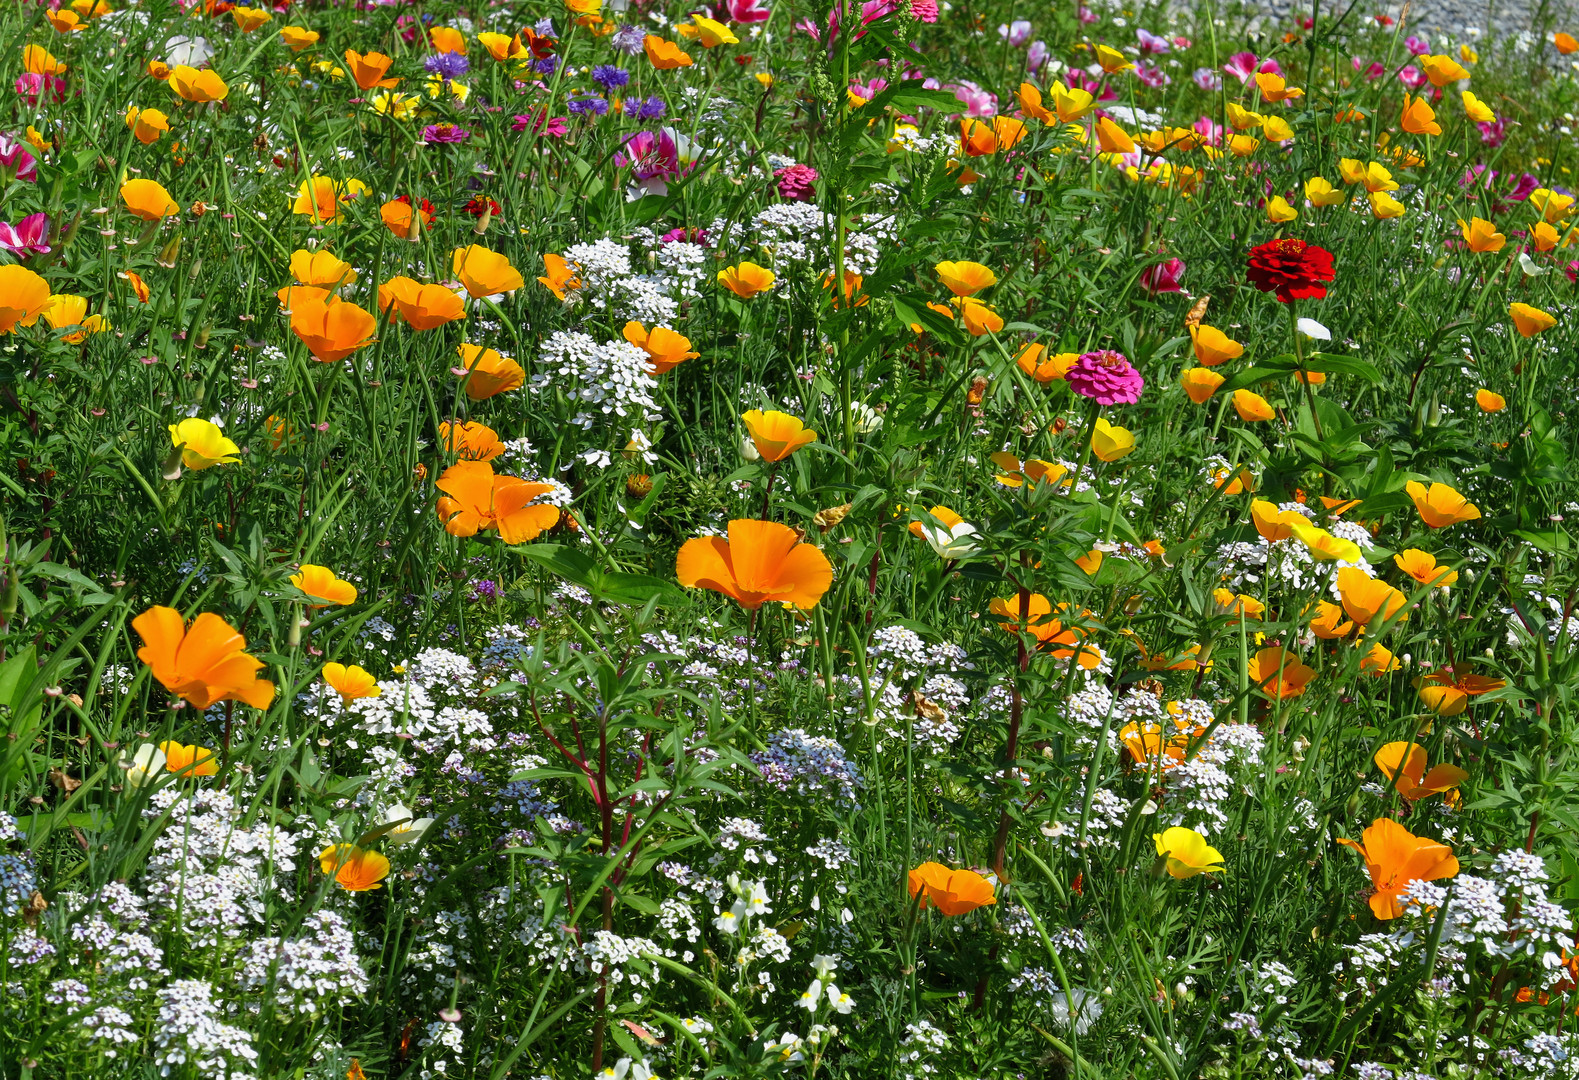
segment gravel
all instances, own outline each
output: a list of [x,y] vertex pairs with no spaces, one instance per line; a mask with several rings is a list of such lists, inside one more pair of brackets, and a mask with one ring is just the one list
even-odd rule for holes
[[[1489,3],[1472,0],[1421,0],[1407,5],[1359,0],[1347,18],[1352,22],[1385,13],[1400,21],[1408,14],[1404,32],[1431,38],[1445,35],[1461,42],[1530,34],[1549,38],[1552,31],[1565,30],[1579,37],[1579,0],[1493,0]],[[1265,0],[1246,7],[1263,13],[1261,21],[1266,31],[1289,26],[1297,14],[1308,16],[1312,7],[1308,0]],[[1337,16],[1349,8],[1350,4],[1319,0],[1320,10],[1327,16]]]

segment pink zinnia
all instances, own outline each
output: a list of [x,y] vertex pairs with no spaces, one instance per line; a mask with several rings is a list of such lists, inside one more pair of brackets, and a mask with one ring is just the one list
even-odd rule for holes
[[1107,406],[1137,402],[1144,387],[1144,379],[1132,366],[1124,355],[1110,349],[1083,354],[1064,377],[1074,392]]
[[909,0],[909,4],[911,15],[923,23],[937,23],[939,15],[937,0]]
[[813,184],[818,178],[818,172],[810,166],[803,164],[794,164],[774,173],[778,181],[778,189],[781,197],[788,201],[810,201],[814,196]]

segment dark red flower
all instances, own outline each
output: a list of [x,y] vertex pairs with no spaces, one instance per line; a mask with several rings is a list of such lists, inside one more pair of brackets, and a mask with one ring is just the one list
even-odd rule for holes
[[[436,208],[428,199],[424,198],[421,202],[420,207],[421,211],[429,220],[436,216]],[[412,198],[408,195],[399,195],[394,201],[406,204],[408,206],[412,204]]]
[[1247,277],[1259,291],[1275,293],[1279,301],[1287,303],[1295,299],[1318,299],[1326,296],[1325,283],[1334,280],[1333,256],[1329,251],[1296,238],[1285,238],[1268,242],[1251,249],[1248,255]]
[[490,198],[474,197],[464,206],[464,211],[471,216],[479,218],[486,212],[491,216],[497,216],[502,212],[499,204]]

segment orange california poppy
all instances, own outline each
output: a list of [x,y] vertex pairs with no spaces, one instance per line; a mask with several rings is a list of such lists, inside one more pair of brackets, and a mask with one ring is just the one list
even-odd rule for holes
[[1435,557],[1417,549],[1407,549],[1394,556],[1394,562],[1401,571],[1421,584],[1434,585],[1441,588],[1449,587],[1458,580],[1458,573],[1444,566],[1439,565]]
[[529,482],[516,477],[496,475],[488,461],[462,461],[447,468],[434,485],[445,494],[438,501],[437,510],[447,532],[456,537],[470,537],[483,530],[496,529],[506,544],[519,544],[534,539],[559,521],[560,511],[556,506],[534,503],[536,499],[553,491],[553,485]]
[[1180,382],[1190,400],[1196,404],[1203,404],[1212,397],[1220,386],[1226,381],[1224,377],[1205,367],[1189,368],[1182,372]]
[[1435,120],[1435,112],[1423,96],[1413,97],[1405,93],[1403,109],[1399,125],[1408,133],[1422,135],[1440,135],[1442,131],[1441,125]]
[[379,852],[363,849],[353,844],[335,844],[322,852],[319,859],[323,873],[333,875],[338,886],[348,891],[356,892],[376,890],[382,887],[382,882],[389,874],[391,867],[388,859]]
[[[1085,670],[1096,670],[1104,658],[1098,650],[1080,645],[1086,633],[1077,627],[1066,628],[1061,619],[1052,617],[1054,609],[1047,597],[1033,592],[1027,599],[1023,616],[1020,596],[993,598],[989,604],[989,613],[1002,619],[1002,627],[1009,632],[1024,632],[1036,638],[1038,648],[1061,660],[1075,658],[1078,665]],[[1067,605],[1060,604],[1057,611],[1061,614],[1067,610]]]
[[499,62],[524,58],[527,51],[518,32],[514,37],[500,33],[484,32],[477,35],[479,43],[483,45],[493,59]]
[[580,284],[573,270],[563,257],[557,254],[548,253],[542,256],[546,275],[538,277],[537,281],[553,292],[556,297],[562,301],[566,300],[566,289],[579,288]]
[[336,299],[330,291],[319,286],[307,285],[290,285],[277,290],[275,294],[279,301],[282,312],[289,313],[296,305],[311,301],[332,302]]
[[358,275],[349,263],[342,261],[327,250],[313,252],[298,248],[291,256],[290,269],[294,279],[304,285],[318,286],[332,290],[355,281]]
[[187,65],[179,65],[171,69],[168,82],[174,92],[185,101],[203,103],[224,100],[228,94],[228,86],[216,72],[210,69],[197,69]]
[[650,371],[654,375],[661,375],[686,360],[697,358],[700,354],[692,349],[688,338],[666,327],[656,326],[648,330],[641,322],[629,321],[624,325],[623,334],[626,340],[642,349],[648,354]]
[[146,221],[157,221],[180,212],[180,207],[161,184],[150,179],[139,178],[126,181],[119,190],[122,200],[133,215]]
[[1347,619],[1343,606],[1322,599],[1316,603],[1316,614],[1312,616],[1308,624],[1311,631],[1316,637],[1325,640],[1335,640],[1344,638],[1355,631],[1355,623]]
[[767,602],[779,602],[805,610],[815,607],[832,583],[832,567],[825,555],[813,544],[803,543],[799,532],[779,523],[737,518],[728,523],[728,537],[708,536],[687,540],[678,553],[675,570],[680,584],[687,588],[702,588],[723,593],[753,612]]
[[1509,313],[1519,334],[1527,338],[1536,336],[1556,325],[1557,320],[1553,315],[1530,305],[1515,302],[1510,304]]
[[1274,503],[1260,498],[1252,501],[1251,510],[1252,521],[1260,535],[1270,543],[1287,539],[1295,534],[1292,526],[1306,524],[1308,520],[1298,510],[1282,510]]
[[391,199],[380,207],[380,219],[391,234],[400,239],[413,239],[413,226],[419,219],[422,227],[430,225],[435,215],[419,207],[415,208],[409,203]]
[[321,37],[319,33],[304,27],[296,26],[287,26],[281,29],[280,37],[293,52],[300,52],[317,43]]
[[504,452],[504,446],[493,429],[477,421],[444,421],[439,424],[440,443],[443,448],[464,460],[477,461],[490,461]]
[[46,49],[41,46],[29,44],[22,49],[23,68],[29,74],[49,76],[65,74],[68,66],[59,61]]
[[1244,346],[1216,328],[1203,324],[1189,326],[1193,349],[1197,359],[1203,366],[1212,367],[1240,357],[1244,351]]
[[159,744],[159,748],[166,756],[165,767],[167,771],[192,776],[207,776],[216,775],[218,771],[218,762],[213,750],[197,745],[187,746],[174,741],[166,741]]
[[1028,481],[1033,485],[1044,480],[1050,484],[1062,483],[1065,487],[1072,485],[1072,479],[1066,479],[1067,469],[1058,464],[1039,459],[1027,459],[1023,463],[1011,453],[1000,451],[990,455],[990,459],[1001,471],[993,477],[998,483],[1008,487],[1019,487]]
[[817,432],[807,428],[799,418],[776,410],[765,412],[753,409],[743,415],[742,420],[747,428],[757,451],[764,460],[775,463],[785,460],[802,447],[816,441],[818,437]]
[[1241,419],[1247,422],[1260,422],[1272,420],[1276,417],[1276,412],[1266,399],[1250,390],[1242,388],[1234,391],[1230,398],[1232,404]]
[[386,73],[393,63],[393,58],[375,51],[365,54],[361,54],[349,49],[344,52],[346,67],[359,88],[365,91],[377,88],[392,88],[399,84],[399,78],[385,78]]
[[1338,571],[1337,584],[1343,608],[1356,625],[1364,627],[1376,619],[1389,620],[1402,613],[1402,618],[1407,619],[1406,607],[1407,599],[1400,591],[1380,580],[1369,576],[1361,568],[1345,567]]
[[347,665],[331,662],[324,665],[322,672],[324,680],[346,703],[363,698],[381,696],[382,690],[374,677],[364,669],[356,665]]
[[523,277],[504,255],[475,244],[453,250],[452,259],[452,270],[471,296],[479,299],[520,289],[526,284]]
[[653,34],[647,34],[643,40],[643,50],[655,69],[664,70],[692,66],[693,58],[676,44]]
[[187,627],[178,611],[169,607],[154,605],[131,622],[145,644],[136,655],[151,669],[155,678],[167,689],[201,710],[219,701],[239,700],[260,709],[269,707],[275,692],[274,684],[255,676],[264,663],[247,654],[245,638],[215,613],[202,613]]
[[354,604],[359,592],[354,584],[340,579],[328,568],[313,564],[302,564],[297,573],[289,578],[290,583],[302,592],[320,602],[308,604],[313,607]]
[[315,359],[329,364],[343,359],[372,342],[378,321],[372,314],[352,303],[331,299],[310,299],[298,301],[292,298],[291,329],[308,348]]
[[232,18],[241,33],[251,33],[272,20],[272,13],[268,10],[260,8],[251,8],[239,6],[231,9]]
[[[431,330],[466,317],[464,300],[446,285],[432,283],[426,284],[418,283],[409,278],[398,278],[386,283],[390,288],[389,295],[395,307],[394,317],[409,324],[416,331]],[[381,306],[384,299],[384,289],[380,288]]]
[[748,261],[744,261],[718,273],[718,282],[741,298],[749,300],[758,294],[771,289],[776,281],[776,276],[771,270]]
[[1459,715],[1465,710],[1470,698],[1503,689],[1507,684],[1505,679],[1471,674],[1465,666],[1445,668],[1421,677],[1416,684],[1421,701],[1435,713],[1447,717]]
[[951,917],[967,913],[980,907],[996,904],[993,884],[981,875],[966,869],[952,870],[941,864],[928,861],[909,871],[908,878],[909,895],[918,901],[920,908],[935,906],[943,915]]
[[495,350],[469,343],[463,343],[456,348],[465,374],[465,393],[470,400],[481,401],[520,387],[524,384],[525,371],[516,361],[499,353]]
[[1363,832],[1361,844],[1341,837],[1336,842],[1358,851],[1364,859],[1375,890],[1368,903],[1377,918],[1386,922],[1406,913],[1398,897],[1412,881],[1451,878],[1458,873],[1459,865],[1450,848],[1438,842],[1415,836],[1399,823],[1390,819],[1378,818]]
[[1493,413],[1503,410],[1507,405],[1505,397],[1485,388],[1481,388],[1476,390],[1475,399],[1478,408],[1487,413]]
[[125,116],[125,122],[127,127],[142,145],[150,145],[158,140],[163,134],[170,132],[169,117],[163,112],[153,108],[141,109],[134,106],[129,108]]
[[1455,765],[1440,763],[1426,772],[1427,754],[1424,748],[1412,742],[1391,742],[1381,747],[1373,757],[1374,763],[1390,780],[1394,780],[1398,793],[1409,802],[1415,802],[1434,794],[1454,789],[1470,776],[1467,772]]
[[34,325],[50,304],[51,294],[50,287],[44,278],[30,270],[17,264],[0,265],[0,334],[10,334],[18,325],[29,327]]
[[1048,355],[1046,346],[1035,342],[1024,345],[1015,358],[1017,366],[1029,377],[1042,384],[1063,379],[1080,356],[1076,353],[1063,353]]
[[429,38],[435,51],[439,53],[449,53],[467,55],[468,49],[463,34],[457,28],[440,26],[429,29]]
[[1406,491],[1414,502],[1423,522],[1431,529],[1441,528],[1482,517],[1479,509],[1469,502],[1456,490],[1446,484],[1432,483],[1428,486],[1417,481],[1410,481],[1406,486]]
[[1313,669],[1301,663],[1292,652],[1280,646],[1261,648],[1249,662],[1249,680],[1264,694],[1277,700],[1283,700],[1303,695],[1309,683],[1316,673]]

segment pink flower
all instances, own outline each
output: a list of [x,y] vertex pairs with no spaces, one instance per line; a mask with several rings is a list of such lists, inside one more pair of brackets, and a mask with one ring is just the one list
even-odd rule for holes
[[16,92],[24,98],[29,106],[36,106],[44,96],[52,103],[60,103],[66,99],[66,82],[62,77],[53,75],[47,76],[31,73],[26,73],[18,76],[15,85]]
[[562,138],[569,132],[569,127],[566,119],[558,117],[547,119],[547,108],[542,108],[534,115],[515,115],[512,119],[512,131],[523,132],[530,128],[535,135]]
[[42,254],[51,251],[48,242],[49,220],[47,214],[40,212],[25,217],[14,226],[0,221],[0,249],[22,256],[34,253]]
[[1405,44],[1407,51],[1413,56],[1420,56],[1430,53],[1431,49],[1430,45],[1416,36],[1412,35],[1406,38]]
[[983,89],[973,82],[966,81],[958,84],[949,84],[942,88],[952,91],[964,107],[965,115],[976,118],[989,118],[997,114],[997,96]]
[[1481,122],[1477,124],[1483,144],[1491,148],[1500,147],[1506,138],[1506,123],[1501,117],[1491,122]]
[[919,21],[930,24],[938,22],[939,12],[937,0],[909,0],[911,14]]
[[813,186],[818,177],[817,171],[810,166],[803,164],[795,164],[779,170],[774,174],[778,181],[778,189],[781,197],[787,201],[811,201],[815,194]]
[[1208,92],[1216,92],[1222,89],[1222,79],[1220,75],[1208,67],[1199,67],[1193,74],[1193,81],[1199,88]]
[[1000,38],[1006,39],[1012,47],[1020,47],[1030,40],[1032,25],[1028,20],[1016,20],[1011,24],[1002,24],[997,28]]
[[1143,60],[1137,65],[1136,72],[1137,77],[1146,85],[1153,88],[1159,88],[1171,84],[1171,77],[1157,67]]
[[1223,127],[1212,118],[1203,114],[1193,125],[1193,130],[1204,138],[1209,146],[1219,146],[1223,136]]
[[1038,39],[1032,43],[1028,49],[1026,67],[1027,71],[1034,72],[1041,68],[1048,60],[1050,53],[1044,41]]
[[1171,51],[1171,44],[1167,39],[1153,34],[1143,28],[1137,28],[1137,37],[1140,51],[1142,55],[1162,54]]
[[1162,263],[1151,266],[1142,273],[1139,279],[1139,286],[1149,294],[1155,296],[1166,293],[1178,293],[1183,291],[1179,281],[1186,268],[1183,261],[1174,256]]
[[631,166],[636,178],[643,181],[657,177],[666,178],[678,178],[689,172],[695,165],[696,155],[690,141],[667,125],[656,132],[640,131],[628,137],[613,159],[616,166]]
[[1134,369],[1124,355],[1111,349],[1083,354],[1065,376],[1067,382],[1074,392],[1106,406],[1134,403],[1139,400],[1145,384],[1143,377]]
[[771,17],[771,10],[760,5],[760,0],[726,0],[726,7],[729,20],[737,24],[753,24],[767,22]]
[[37,161],[24,144],[4,135],[0,135],[0,175],[11,177],[26,182],[37,182]]
[[1414,65],[1407,65],[1399,71],[1398,77],[1401,82],[1413,89],[1418,89],[1428,82],[1428,78],[1424,72]]
[[1082,4],[1078,9],[1078,19],[1083,24],[1089,25],[1098,21],[1098,16]]
[[1224,72],[1237,78],[1242,84],[1247,83],[1256,72],[1257,58],[1253,52],[1240,52],[1231,55],[1223,67]]

